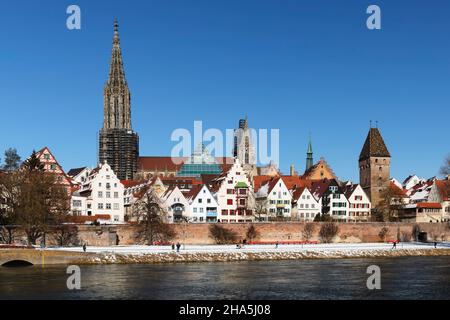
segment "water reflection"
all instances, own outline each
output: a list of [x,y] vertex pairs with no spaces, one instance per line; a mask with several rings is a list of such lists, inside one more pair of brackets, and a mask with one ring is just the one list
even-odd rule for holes
[[[0,299],[190,299],[421,299],[448,299],[450,294],[450,257],[407,257],[407,258],[369,259],[345,259],[278,261],[252,261],[221,263],[140,265],[113,265],[81,266],[81,281],[82,289],[78,291],[69,291],[66,286],[67,275],[65,266],[52,267],[0,268]],[[366,288],[366,267],[372,264],[380,265],[382,273],[382,289],[371,291]]]

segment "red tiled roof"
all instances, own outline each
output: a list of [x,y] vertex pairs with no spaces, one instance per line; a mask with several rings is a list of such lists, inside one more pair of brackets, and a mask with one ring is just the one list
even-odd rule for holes
[[181,157],[159,156],[148,156],[144,157],[138,157],[138,170],[163,171],[167,170],[170,171],[178,171],[181,167],[184,162],[189,158],[187,157]]
[[357,188],[358,184],[353,184],[349,185],[345,185],[343,188],[343,192],[347,198],[348,199],[349,199],[355,190]]
[[393,192],[396,196],[403,197],[403,198],[407,197],[406,192],[406,190],[399,188],[394,182],[390,181],[390,183],[389,187]]
[[120,181],[124,186],[126,188],[132,187],[145,183],[145,181],[141,180],[120,180]]
[[440,209],[442,208],[440,203],[424,202],[420,202],[418,203],[417,204],[417,208],[427,208],[436,209]]
[[[157,171],[161,172],[168,171],[179,171],[184,163],[190,157],[181,157],[159,156],[144,156],[138,158],[138,169],[146,171]],[[215,157],[216,161],[221,167],[223,171],[228,171],[234,163],[234,158],[230,157]]]
[[258,192],[258,191],[262,185],[263,185],[269,181],[274,178],[274,177],[266,175],[262,175],[258,176],[254,176],[253,178],[254,192]]
[[269,181],[268,192],[269,193],[270,193],[280,180],[281,179],[282,181],[281,177],[275,177],[275,178]]
[[282,179],[286,186],[289,190],[301,187],[305,187],[306,186],[311,187],[312,183],[314,182],[313,180],[305,179],[299,176],[281,176]]
[[298,200],[301,195],[305,189],[307,187],[299,187],[298,189],[297,187],[293,193],[293,201],[294,201]]
[[189,191],[184,193],[185,198],[188,200],[195,199],[195,198],[201,190],[202,189],[204,185],[194,185]]
[[322,179],[324,180],[319,180],[312,183],[311,189],[311,193],[316,197],[319,198],[321,198],[326,191],[327,191],[329,186],[333,180],[327,179]]

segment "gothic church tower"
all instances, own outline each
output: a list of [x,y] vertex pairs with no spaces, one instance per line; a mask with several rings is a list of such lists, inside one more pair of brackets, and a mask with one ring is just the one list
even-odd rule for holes
[[126,81],[120,44],[117,19],[114,23],[114,31],[112,53],[108,80],[104,88],[104,116],[103,127],[100,131],[99,138],[99,163],[107,162],[111,167],[120,180],[133,179],[137,169],[137,164],[139,153],[139,138],[137,133],[133,132],[131,124],[131,98],[128,86]]
[[257,174],[256,163],[256,158],[255,151],[252,139],[251,131],[248,126],[248,122],[247,117],[244,119],[239,119],[239,128],[235,129],[234,138],[234,142],[233,157],[238,158],[244,169],[244,170],[249,177],[252,177]]

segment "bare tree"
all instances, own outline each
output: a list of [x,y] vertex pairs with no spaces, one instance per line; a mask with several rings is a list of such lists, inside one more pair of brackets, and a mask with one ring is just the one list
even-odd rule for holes
[[387,188],[386,190],[381,193],[381,200],[378,206],[374,211],[373,218],[375,221],[382,222],[394,222],[398,220],[398,215],[400,210],[402,206],[402,199],[403,195],[400,190],[395,190],[391,188]]
[[15,232],[18,228],[17,223],[17,216],[16,218],[20,191],[20,177],[17,172],[0,172],[0,237],[3,242],[10,244],[14,242],[14,238]]
[[70,224],[60,224],[55,226],[49,231],[57,242],[59,246],[74,246],[79,245],[80,241],[78,237],[78,229],[76,225]]
[[211,224],[209,227],[209,232],[211,237],[215,240],[216,244],[225,244],[236,243],[237,239],[237,233],[234,231],[226,228],[218,224]]
[[450,153],[445,160],[443,165],[442,166],[440,170],[440,174],[446,177],[450,175]]
[[319,235],[323,243],[328,243],[332,242],[333,238],[338,234],[339,228],[337,224],[333,222],[326,222],[322,224],[322,225],[319,232]]
[[305,223],[302,234],[303,239],[308,242],[312,237],[315,230],[315,226],[314,223],[308,222],[306,223]]
[[252,224],[247,228],[246,235],[247,239],[249,239],[249,241],[252,241],[258,237],[259,237],[259,232],[258,232],[253,224]]
[[172,226],[164,221],[167,214],[164,209],[161,201],[152,188],[147,187],[142,199],[136,202],[133,206],[133,214],[137,219],[139,223],[136,238],[148,244],[153,244],[158,241],[168,241],[174,238],[176,234]]
[[25,173],[27,177],[24,184],[21,185],[21,191],[17,215],[17,222],[24,230],[27,236],[29,244],[36,244],[36,240],[44,236],[45,243],[45,235],[51,228],[64,222],[70,209],[67,191],[63,186],[57,184],[55,175],[39,171],[31,171]]
[[20,169],[2,175],[1,181],[2,195],[7,204],[4,216],[7,220],[8,224],[19,225],[26,233],[29,244],[35,244],[38,239],[43,237],[44,241],[46,232],[52,227],[64,222],[70,207],[69,197],[65,187],[57,183],[55,174],[44,172],[44,168],[34,152],[33,154]]
[[266,220],[267,218],[267,206],[268,202],[267,198],[263,198],[265,199],[258,199],[256,200],[254,209],[253,214],[256,220],[257,221],[261,222]]
[[390,230],[385,226],[381,228],[378,234],[379,237],[382,242],[384,242],[385,241],[388,234]]

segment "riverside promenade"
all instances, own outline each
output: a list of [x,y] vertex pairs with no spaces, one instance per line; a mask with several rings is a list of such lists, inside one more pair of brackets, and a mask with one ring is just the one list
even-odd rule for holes
[[433,243],[411,243],[398,243],[395,249],[391,243],[366,243],[342,244],[344,243],[291,245],[282,244],[278,245],[247,245],[239,248],[235,245],[181,245],[179,253],[170,246],[151,246],[137,245],[104,247],[88,246],[85,253],[81,247],[54,247],[42,249],[38,248],[32,249],[0,249],[0,266],[12,261],[21,261],[36,265],[59,264],[100,264],[155,263],[202,262],[257,260],[284,260],[307,259],[325,259],[348,258],[420,256],[446,256],[450,257],[450,242],[438,243],[435,249]]

